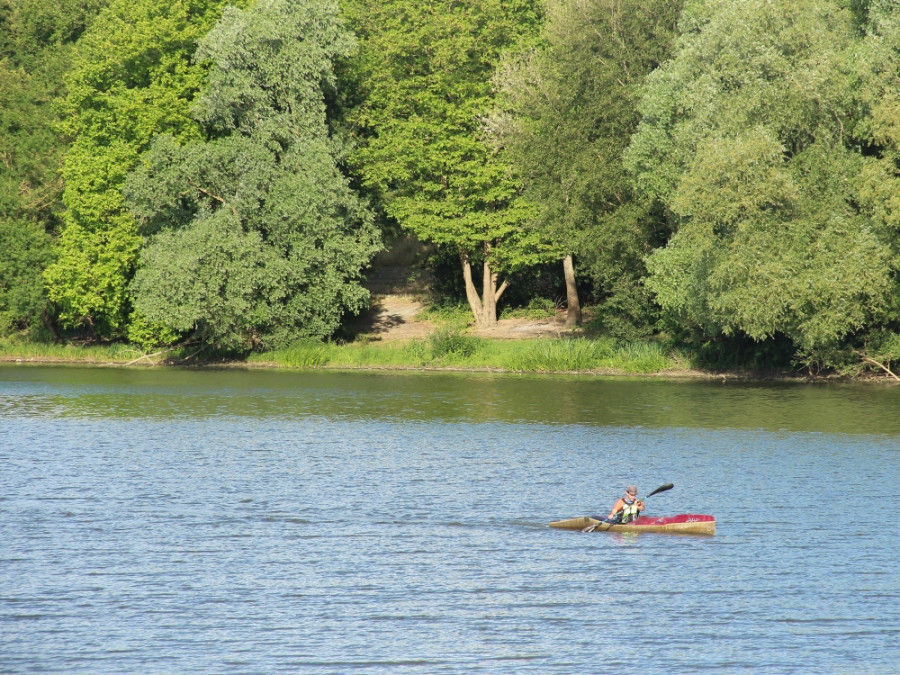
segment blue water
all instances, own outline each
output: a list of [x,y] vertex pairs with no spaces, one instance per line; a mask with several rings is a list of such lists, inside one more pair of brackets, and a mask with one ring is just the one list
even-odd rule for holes
[[[763,673],[900,673],[900,538],[894,517],[900,505],[900,388],[877,386],[799,386],[549,378],[124,370],[2,367],[0,385],[0,672],[131,673]],[[670,480],[677,487],[646,500],[650,514],[713,513],[719,522],[715,537],[591,534],[550,530],[548,520],[607,511],[629,482],[645,493]]]

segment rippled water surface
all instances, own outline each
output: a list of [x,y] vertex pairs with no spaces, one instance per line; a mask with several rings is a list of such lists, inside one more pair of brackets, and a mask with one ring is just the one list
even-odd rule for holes
[[[16,367],[0,367],[0,672],[129,673],[733,673],[900,673],[900,553],[896,515],[900,501],[900,387],[877,385],[804,385],[428,374],[288,373]],[[643,494],[670,480],[677,487],[647,500],[650,514],[713,513],[719,522],[716,536],[583,534],[548,529],[550,519],[607,511],[627,483],[635,482]]]

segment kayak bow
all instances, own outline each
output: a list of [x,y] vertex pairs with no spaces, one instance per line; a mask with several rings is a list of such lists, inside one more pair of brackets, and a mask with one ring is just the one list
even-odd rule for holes
[[595,526],[591,531],[606,532],[637,532],[715,535],[716,520],[712,515],[696,514],[680,514],[669,517],[659,517],[641,516],[626,524],[618,524],[610,525],[602,520],[588,516],[577,517],[551,522],[549,526],[556,529],[579,530]]

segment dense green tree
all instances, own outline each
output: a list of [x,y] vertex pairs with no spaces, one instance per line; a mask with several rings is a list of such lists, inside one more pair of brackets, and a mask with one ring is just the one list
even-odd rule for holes
[[571,266],[574,253],[590,271],[607,306],[627,308],[625,325],[653,325],[645,320],[653,314],[639,280],[643,272],[642,257],[657,240],[651,200],[635,200],[621,157],[639,120],[637,107],[638,91],[648,73],[671,55],[681,3],[668,0],[549,0],[540,46],[506,62],[496,75],[502,112],[493,118],[493,127],[510,159],[524,179],[530,199],[542,206],[537,226],[551,237],[565,255],[571,308],[578,303]]
[[60,0],[51,4],[30,0],[0,0],[0,335],[15,330],[39,331],[46,325],[53,328],[41,274],[51,260],[52,234],[58,229],[62,187],[59,172],[65,144],[54,126],[55,118],[50,102],[61,93],[63,75],[69,65],[74,42],[106,0]]
[[41,274],[51,258],[51,241],[49,233],[53,229],[59,205],[60,185],[53,171],[59,167],[60,147],[50,125],[46,102],[49,85],[9,60],[0,60],[0,335],[23,329],[36,329],[42,325],[48,303],[43,287]]
[[73,141],[63,164],[65,219],[58,246],[58,258],[44,274],[50,298],[57,306],[61,325],[71,328],[85,327],[104,338],[125,336],[131,309],[126,287],[133,273],[141,241],[135,221],[125,206],[121,189],[128,174],[157,133],[170,133],[184,140],[199,137],[200,130],[189,114],[190,104],[202,84],[207,68],[190,62],[198,39],[213,26],[227,0],[113,0],[81,37],[71,71],[66,79],[67,95],[60,107],[64,120],[61,128]]
[[51,244],[50,237],[42,225],[27,219],[4,218],[0,224],[0,276],[0,336],[23,329],[35,333],[49,321],[46,295],[43,288],[41,272],[51,261]]
[[212,31],[201,42],[196,57],[212,62],[208,86],[193,110],[210,140],[180,143],[167,134],[158,139],[126,187],[128,201],[149,239],[132,285],[136,307],[144,316],[198,336],[204,342],[224,349],[277,348],[305,337],[325,337],[338,327],[342,313],[363,308],[369,294],[359,285],[360,273],[380,246],[370,213],[352,191],[338,167],[342,147],[329,136],[325,97],[333,98],[333,60],[348,53],[354,42],[338,17],[337,4],[330,0],[263,0],[247,11],[230,8]]
[[857,151],[860,119],[853,65],[858,36],[852,15],[840,3],[826,0],[696,0],[688,4],[681,23],[682,34],[676,58],[651,75],[641,105],[643,120],[626,157],[641,190],[660,200],[672,212],[675,232],[667,246],[650,255],[647,285],[670,315],[711,335],[743,333],[759,341],[782,333],[806,351],[834,344],[869,323],[889,302],[891,270],[895,262],[875,222],[857,207],[863,156]]
[[[484,137],[483,120],[491,106],[491,74],[502,53],[538,29],[537,3],[532,0],[475,0],[468,2],[409,0],[346,0],[351,26],[360,38],[360,55],[350,63],[346,74],[361,102],[348,116],[361,145],[352,160],[364,186],[378,197],[388,215],[423,241],[457,249],[468,300],[477,324],[489,327],[497,322],[496,304],[508,284],[498,274],[548,254],[537,237],[528,238],[521,225],[531,214],[531,206],[520,197],[518,180]],[[483,264],[481,297],[473,279],[473,264]]]
[[865,112],[860,134],[865,143],[865,164],[861,173],[859,200],[863,212],[871,218],[875,229],[890,248],[893,264],[892,289],[888,305],[867,331],[859,331],[844,349],[859,357],[867,364],[876,363],[887,370],[890,363],[900,360],[900,266],[900,96],[900,4],[894,0],[873,0],[858,3],[865,37],[854,58],[861,87],[861,99]]

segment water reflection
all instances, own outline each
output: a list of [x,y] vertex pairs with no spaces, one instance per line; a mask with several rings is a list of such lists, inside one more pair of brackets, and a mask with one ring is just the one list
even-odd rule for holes
[[202,417],[380,419],[403,421],[490,422],[659,428],[664,427],[750,429],[886,435],[900,435],[900,387],[875,384],[742,383],[738,382],[440,373],[392,373],[280,372],[213,370],[198,371],[17,367],[0,367],[0,416],[107,416],[127,418],[194,418]]

